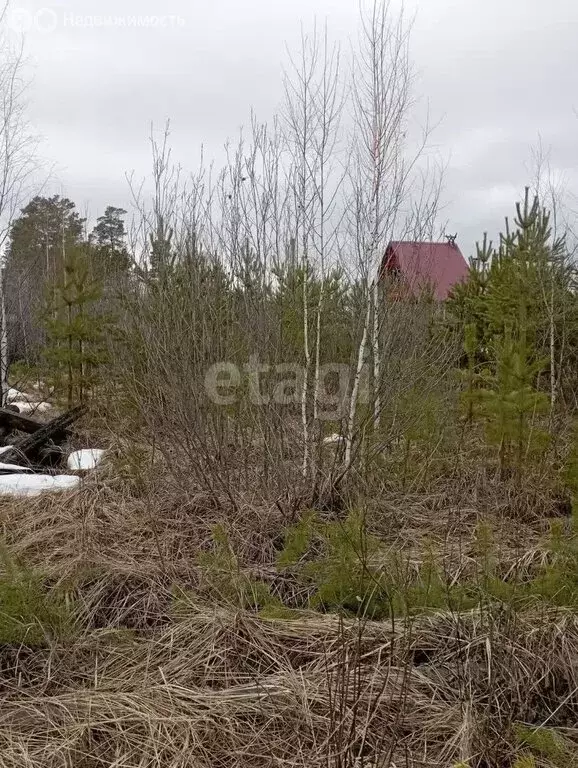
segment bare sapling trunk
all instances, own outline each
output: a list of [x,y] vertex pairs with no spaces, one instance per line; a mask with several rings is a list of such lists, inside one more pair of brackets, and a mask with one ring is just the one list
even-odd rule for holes
[[[564,223],[562,212],[564,205],[565,191],[561,179],[555,177],[550,164],[550,159],[540,140],[533,152],[533,159],[535,167],[535,194],[550,212],[552,259],[546,274],[542,275],[541,284],[542,297],[548,320],[548,352],[550,371],[549,381],[550,397],[550,428],[552,429],[557,401],[564,351],[564,330],[566,326],[564,319],[566,309],[564,295],[557,294],[556,283],[558,275],[563,275],[568,266],[567,238],[568,232],[568,223]],[[562,338],[558,339],[560,329]],[[558,357],[558,346],[560,350]]]
[[378,430],[380,426],[381,412],[381,401],[380,388],[381,376],[380,353],[379,335],[380,329],[380,301],[379,280],[375,279],[372,286],[373,308],[372,341],[373,372],[374,392],[373,398],[374,402],[374,409],[373,424],[374,430]]
[[321,352],[321,331],[322,325],[321,321],[325,288],[325,277],[322,270],[320,285],[319,294],[316,310],[315,343],[315,364],[313,388],[313,419],[314,423],[318,423],[319,419],[319,402],[320,384]]
[[0,7],[0,320],[2,324],[0,331],[0,404],[6,403],[9,344],[7,322],[9,298],[5,294],[4,271],[5,258],[4,251],[13,218],[27,195],[32,174],[37,167],[36,152],[38,141],[31,135],[25,114],[25,92],[27,84],[24,78],[24,64],[22,54],[22,42],[18,45],[13,44],[6,27],[8,5],[8,1]]
[[308,305],[309,299],[308,282],[309,266],[307,258],[307,245],[304,243],[303,250],[303,320],[304,354],[305,362],[303,373],[301,400],[301,415],[303,431],[303,451],[302,472],[303,478],[307,477],[310,463],[310,445],[308,417],[308,393],[311,358],[309,344],[309,314]]
[[343,103],[338,87],[338,81],[340,69],[340,55],[338,47],[329,51],[327,27],[324,32],[323,49],[323,60],[320,85],[316,90],[316,110],[319,116],[316,141],[317,163],[317,172],[315,180],[315,194],[316,200],[315,211],[314,242],[319,261],[319,292],[315,314],[315,365],[313,387],[313,420],[320,432],[319,417],[322,318],[326,291],[327,265],[328,251],[331,244],[335,242],[335,225],[331,226],[331,220],[335,215],[335,203],[341,187],[341,178],[336,178],[331,186],[333,174],[332,158],[337,148],[339,125]]
[[411,77],[408,46],[409,38],[402,15],[397,20],[392,17],[388,0],[373,0],[367,14],[362,9],[360,48],[355,64],[354,103],[354,177],[357,250],[361,260],[360,271],[366,282],[366,312],[357,357],[357,364],[350,397],[350,405],[346,431],[346,468],[350,466],[352,457],[351,451],[359,396],[359,384],[368,348],[370,348],[373,362],[373,428],[379,429],[382,407],[380,390],[382,375],[380,341],[381,315],[379,281],[379,267],[388,239],[392,237],[404,197],[408,171],[403,155],[410,96]]
[[[65,225],[63,219],[61,223],[61,248],[62,270],[62,294],[66,307],[67,339],[67,406],[70,410],[73,406],[74,392],[73,348],[74,343],[72,329],[73,312],[71,300],[68,295],[67,276],[67,265],[66,246]],[[55,312],[58,311],[55,304]]]
[[373,306],[373,319],[371,339],[372,345],[373,371],[373,391],[374,409],[373,428],[377,431],[380,425],[381,406],[380,387],[381,374],[379,332],[380,327],[379,276],[378,253],[380,238],[380,186],[382,182],[382,151],[381,142],[379,86],[375,78],[380,76],[376,68],[378,62],[373,60],[374,74],[374,91],[372,95],[372,135],[373,147],[370,159],[373,172],[373,179],[371,191],[371,203],[372,213],[370,251],[368,261],[370,268],[376,271],[371,288],[370,295]]
[[354,374],[352,389],[349,404],[349,410],[347,422],[345,445],[345,454],[344,458],[346,470],[351,466],[353,455],[352,451],[355,432],[355,419],[359,396],[360,385],[366,353],[371,319],[371,293],[366,298],[366,312],[363,325],[362,336],[358,347],[357,362]]
[[1,407],[5,407],[7,398],[8,378],[8,365],[9,359],[6,305],[4,283],[5,285],[5,272],[4,267],[0,267],[0,320],[1,324],[0,335],[0,403]]
[[549,324],[549,341],[550,363],[550,391],[551,389],[550,417],[552,420],[557,398],[556,354],[556,338],[554,316],[555,293],[554,282],[554,278],[552,275],[551,282]]
[[340,57],[338,48],[330,47],[326,28],[321,39],[315,29],[311,38],[302,35],[300,56],[298,60],[291,60],[292,70],[286,81],[286,109],[287,138],[292,162],[293,193],[300,251],[299,259],[302,283],[303,325],[302,329],[304,364],[302,369],[301,420],[303,439],[302,475],[316,474],[320,459],[319,448],[322,435],[322,426],[320,422],[320,376],[322,361],[323,316],[326,297],[327,266],[331,247],[335,244],[338,218],[336,212],[343,173],[336,173],[336,159],[340,120],[343,104],[339,83]]
[[311,40],[302,33],[300,56],[298,60],[291,59],[291,76],[285,76],[285,115],[288,144],[293,163],[292,178],[293,194],[298,235],[297,241],[300,249],[299,260],[302,284],[303,336],[303,359],[300,411],[303,440],[301,474],[306,478],[310,471],[311,455],[309,413],[309,401],[311,362],[309,305],[310,301],[309,281],[311,274],[310,247],[312,236],[313,213],[315,202],[315,169],[317,162],[315,143],[316,122],[318,118],[315,107],[316,71],[318,66],[319,50],[316,30]]

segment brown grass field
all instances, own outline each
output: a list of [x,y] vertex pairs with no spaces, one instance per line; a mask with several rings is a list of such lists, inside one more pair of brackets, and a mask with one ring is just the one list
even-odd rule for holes
[[[20,619],[20,642],[4,641],[0,653],[0,766],[47,768],[230,766],[372,766],[570,766],[578,748],[578,621],[573,610],[532,600],[519,607],[489,600],[467,610],[431,609],[377,621],[315,611],[305,606],[275,617],[217,594],[199,563],[199,551],[210,549],[213,525],[226,519],[239,570],[268,582],[271,591],[287,595],[292,576],[275,569],[275,543],[284,525],[279,508],[244,506],[239,515],[200,494],[181,497],[158,484],[144,493],[128,493],[113,472],[86,482],[78,494],[1,502],[5,578],[23,582],[33,573],[41,574],[43,595],[57,594],[66,622]],[[473,543],[480,518],[491,522],[500,570],[522,581],[548,557],[544,513],[520,515],[520,499],[501,498],[495,489],[470,494],[460,493],[381,497],[367,524],[387,545],[405,553],[410,567],[417,567],[426,541],[442,555],[450,581],[457,583],[476,568]],[[545,499],[525,498],[525,508],[540,507]]]

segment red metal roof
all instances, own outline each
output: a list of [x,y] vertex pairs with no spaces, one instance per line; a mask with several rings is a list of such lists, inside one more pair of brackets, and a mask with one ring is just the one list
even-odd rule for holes
[[435,298],[441,301],[445,300],[456,283],[464,281],[468,274],[468,266],[458,246],[449,242],[441,243],[401,241],[392,241],[388,246],[382,261],[380,275],[397,270],[401,277],[412,293],[418,293],[429,288],[433,289]]

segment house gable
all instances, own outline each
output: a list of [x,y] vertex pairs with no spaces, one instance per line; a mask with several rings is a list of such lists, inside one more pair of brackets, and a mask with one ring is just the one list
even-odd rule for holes
[[438,301],[443,301],[447,299],[454,285],[467,279],[468,266],[458,246],[454,242],[444,243],[400,241],[392,241],[388,246],[384,255],[380,270],[380,280],[391,274],[397,275],[411,295],[416,295],[430,290]]

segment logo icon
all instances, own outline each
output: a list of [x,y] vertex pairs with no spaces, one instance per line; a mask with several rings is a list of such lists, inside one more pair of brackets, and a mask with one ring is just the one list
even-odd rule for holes
[[34,18],[34,27],[39,31],[43,33],[51,33],[58,27],[58,17],[56,11],[51,8],[42,8],[35,13]]
[[58,15],[54,9],[45,7],[40,9],[34,13],[24,8],[17,8],[10,10],[8,18],[8,26],[14,31],[24,33],[34,30],[44,33],[51,33],[58,27]]
[[34,24],[34,17],[32,13],[26,9],[22,8],[17,8],[9,10],[8,21],[8,25],[11,30],[18,32],[27,32],[31,30]]

